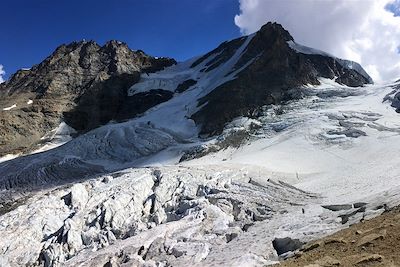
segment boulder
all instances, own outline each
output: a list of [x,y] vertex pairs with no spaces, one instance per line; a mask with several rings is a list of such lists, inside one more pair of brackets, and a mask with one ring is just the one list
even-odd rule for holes
[[303,245],[304,243],[297,239],[294,239],[287,237],[283,238],[276,238],[274,239],[272,244],[278,255],[281,255],[291,251],[294,251],[300,249]]

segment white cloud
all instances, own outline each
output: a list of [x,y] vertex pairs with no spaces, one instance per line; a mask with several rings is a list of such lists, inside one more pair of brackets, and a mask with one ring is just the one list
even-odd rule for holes
[[3,83],[4,81],[3,75],[5,75],[5,73],[3,65],[0,64],[0,83]]
[[298,43],[320,49],[340,57],[360,62],[374,80],[378,82],[400,78],[400,56],[399,52],[400,38],[400,16],[396,17],[384,7],[389,3],[399,5],[400,1],[379,0],[258,0],[240,0],[240,14],[235,16],[235,23],[241,30],[243,34],[248,34],[258,30],[264,24],[269,21],[274,21],[282,24],[292,35]]

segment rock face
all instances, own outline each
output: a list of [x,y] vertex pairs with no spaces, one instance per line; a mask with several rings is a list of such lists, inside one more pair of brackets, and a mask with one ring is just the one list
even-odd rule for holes
[[275,250],[276,250],[278,255],[281,255],[291,251],[294,251],[302,247],[303,243],[296,239],[292,239],[287,237],[285,238],[275,238],[273,241],[273,246]]
[[397,80],[392,86],[393,90],[392,92],[385,96],[383,100],[385,101],[389,101],[390,102],[392,107],[395,108],[397,113],[400,113],[400,80]]
[[[274,23],[267,23],[254,35],[234,67],[232,71],[244,68],[237,76],[237,78],[221,85],[200,100],[198,105],[203,107],[191,117],[202,126],[200,134],[212,135],[221,132],[225,124],[234,118],[240,116],[254,117],[261,106],[271,104],[278,104],[284,101],[301,97],[300,93],[295,89],[307,84],[319,85],[318,77],[333,79],[336,77],[336,82],[351,86],[361,86],[368,83],[372,83],[372,79],[367,75],[357,63],[341,60],[320,51],[293,45],[295,40],[281,25]],[[207,63],[208,67],[204,69],[205,72],[209,71],[230,58],[235,50],[245,41],[244,37],[222,44],[209,54],[218,54],[215,58]],[[199,59],[194,65],[198,64],[207,57]]]
[[[79,132],[85,132],[108,122],[113,119],[133,117],[143,111],[143,107],[130,106],[129,110],[125,109],[135,97],[128,97],[126,91],[130,86],[139,80],[141,72],[154,72],[176,63],[173,59],[165,58],[155,58],[147,55],[141,51],[132,51],[126,44],[116,41],[109,41],[103,47],[94,42],[81,41],[58,47],[53,54],[38,65],[33,66],[30,70],[21,70],[14,74],[9,81],[0,85],[0,122],[0,156],[9,153],[14,153],[27,150],[39,141],[44,134],[57,127],[62,120]],[[152,106],[165,99],[147,99],[145,95],[139,98],[147,100],[147,106]],[[6,107],[11,107],[15,104],[15,108],[10,109]]]

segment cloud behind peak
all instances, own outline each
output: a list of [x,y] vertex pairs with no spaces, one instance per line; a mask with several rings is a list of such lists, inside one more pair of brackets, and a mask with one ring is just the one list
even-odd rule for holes
[[375,81],[379,82],[397,79],[400,77],[400,56],[398,49],[400,42],[400,16],[395,16],[396,8],[400,11],[400,0],[393,1],[385,0],[326,0],[322,1],[318,0],[239,0],[241,13],[235,16],[235,23],[241,30],[242,34],[249,34],[257,30],[268,21],[280,22],[292,35],[298,43],[320,49],[339,57],[356,61],[362,64],[364,68],[368,71]]

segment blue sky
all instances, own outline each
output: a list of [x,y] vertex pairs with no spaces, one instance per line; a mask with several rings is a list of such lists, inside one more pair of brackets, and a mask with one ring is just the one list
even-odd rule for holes
[[156,56],[169,56],[181,60],[203,53],[213,48],[223,41],[240,36],[239,28],[234,24],[234,16],[239,13],[239,2],[234,0],[92,0],[2,0],[0,6],[2,24],[0,38],[0,62],[4,67],[7,78],[18,69],[39,63],[53,51],[60,44],[83,39],[94,40],[101,44],[112,38],[126,42],[133,49],[143,49],[146,53]]
[[[390,80],[400,76],[400,0],[235,0],[1,0],[0,5],[1,23],[0,46],[0,82],[2,82],[2,64],[6,73],[5,80],[18,69],[31,66],[40,62],[52,52],[59,45],[77,40],[96,40],[100,45],[111,39],[123,40],[133,49],[140,49],[153,56],[170,56],[180,61],[206,52],[214,48],[221,42],[238,37],[243,32],[247,33],[255,31],[268,21],[276,21],[283,24],[300,43],[326,51],[340,57],[354,60],[361,63],[376,80]],[[383,14],[378,11],[384,8],[392,13]]]
[[393,0],[395,1],[391,2],[386,5],[386,9],[394,13],[395,16],[400,16],[400,0]]

